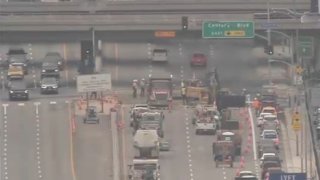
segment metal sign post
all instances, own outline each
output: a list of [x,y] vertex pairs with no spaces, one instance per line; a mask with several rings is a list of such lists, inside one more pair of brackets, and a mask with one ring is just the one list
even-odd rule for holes
[[298,111],[296,111],[292,116],[292,127],[296,134],[296,156],[299,156],[300,152],[299,154],[299,140],[298,131],[302,130],[301,129],[301,126],[300,115]]

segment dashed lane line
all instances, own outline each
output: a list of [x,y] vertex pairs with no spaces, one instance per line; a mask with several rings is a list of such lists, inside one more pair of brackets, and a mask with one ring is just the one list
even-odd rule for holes
[[180,66],[180,73],[181,83],[183,81],[184,77],[184,66]]
[[4,73],[1,69],[1,81],[2,89],[4,92],[5,88],[5,84]]
[[8,134],[7,127],[7,110],[8,104],[2,104],[3,108],[3,123],[1,129],[3,129],[3,142],[1,142],[1,147],[0,170],[0,177],[4,177],[5,180],[9,179],[8,169],[7,152],[7,138]]
[[222,167],[223,178],[226,180],[227,179],[225,167]]
[[210,51],[209,49],[210,52],[209,53],[212,58],[214,55],[214,48],[212,44],[210,45],[209,46]]
[[42,179],[43,175],[42,174],[41,159],[40,155],[41,157],[40,148],[41,150],[40,145],[40,122],[39,111],[39,107],[40,103],[34,103],[35,108],[36,110],[35,109],[36,121],[35,119],[36,123],[36,154],[38,174],[38,179]]
[[179,55],[182,56],[183,55],[182,50],[182,44],[180,43],[178,44],[179,48]]
[[32,45],[30,42],[28,45],[28,49],[29,53],[28,53],[30,57],[30,60],[33,60],[33,54]]
[[185,130],[186,136],[187,148],[188,164],[189,168],[189,172],[190,180],[193,180],[194,179],[194,175],[192,163],[192,153],[191,155],[192,150],[191,149],[190,137],[189,133],[190,135],[189,120],[187,110],[185,107],[185,127],[186,125]]

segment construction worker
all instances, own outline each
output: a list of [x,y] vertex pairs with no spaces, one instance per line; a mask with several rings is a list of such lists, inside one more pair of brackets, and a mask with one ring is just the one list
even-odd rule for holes
[[258,116],[258,115],[260,108],[260,100],[259,102],[258,98],[254,98],[254,101],[252,102],[253,108],[254,106],[256,116]]
[[138,80],[137,82],[137,80],[133,80],[132,89],[133,87],[133,97],[136,98],[137,96]]
[[144,97],[145,93],[145,80],[143,77],[140,82],[140,96],[143,97]]
[[181,97],[182,95],[183,104],[186,104],[186,89],[183,85],[183,87],[181,87]]

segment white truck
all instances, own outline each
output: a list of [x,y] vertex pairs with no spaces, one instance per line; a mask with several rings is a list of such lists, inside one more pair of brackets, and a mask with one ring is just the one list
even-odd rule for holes
[[134,137],[134,158],[139,158],[156,159],[159,157],[160,145],[160,138],[159,138],[157,130],[146,130],[138,129],[135,134]]
[[158,180],[160,179],[159,175],[160,176],[159,170],[160,170],[159,160],[157,159],[133,159],[133,164],[131,165],[129,165],[129,172],[128,174],[129,180]]
[[167,50],[165,49],[154,49],[152,53],[152,62],[168,62],[167,54]]
[[198,105],[196,108],[195,116],[193,120],[195,122],[193,122],[195,126],[195,133],[198,134],[202,133],[205,134],[216,134],[216,132],[219,120],[220,120],[220,115],[218,111],[215,107]]
[[159,112],[145,112],[141,114],[141,118],[139,121],[139,129],[152,129],[157,130],[159,136],[162,138],[164,137],[163,125],[164,117],[163,113]]

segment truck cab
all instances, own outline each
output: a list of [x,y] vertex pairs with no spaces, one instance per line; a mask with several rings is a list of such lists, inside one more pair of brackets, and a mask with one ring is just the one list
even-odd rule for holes
[[169,102],[172,101],[172,96],[173,86],[172,79],[172,75],[169,76],[171,77],[163,77],[157,76],[159,77],[153,77],[150,75],[149,74],[148,93],[148,97],[147,102],[150,107],[155,107],[153,108],[162,107],[169,107]]
[[163,125],[164,116],[163,113],[157,112],[146,112],[141,114],[141,118],[139,122],[139,129],[152,129],[157,130],[158,135],[161,137],[163,137],[164,136]]
[[144,130],[138,129],[140,130],[137,130],[134,136],[134,157],[137,158],[157,158],[159,157],[160,145],[160,141],[157,130]]
[[167,55],[168,53],[166,49],[162,49],[159,48],[155,49],[154,49],[152,53],[152,62],[168,62],[168,61]]
[[160,179],[160,175],[159,171],[160,169],[159,160],[157,159],[134,159],[132,165],[129,165],[129,171],[128,176],[129,180],[134,180],[149,179],[158,180]]

